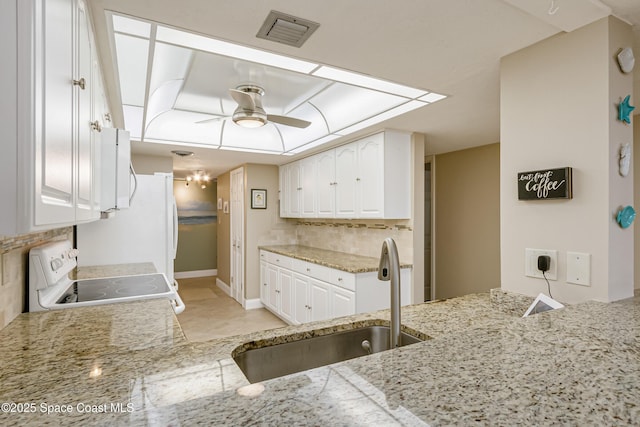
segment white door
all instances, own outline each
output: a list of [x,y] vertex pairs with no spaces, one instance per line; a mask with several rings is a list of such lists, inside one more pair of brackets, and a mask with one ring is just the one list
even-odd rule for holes
[[230,240],[231,246],[230,251],[231,255],[230,258],[231,264],[230,268],[231,276],[231,296],[237,301],[244,306],[244,172],[243,168],[239,168],[231,172],[230,193],[230,221],[231,231]]
[[293,323],[298,324],[309,322],[309,299],[308,294],[309,278],[305,276],[294,274],[293,277]]
[[331,301],[331,285],[327,283],[310,278],[309,281],[310,290],[309,291],[310,321],[316,321],[328,319],[331,317],[331,309],[330,305]]
[[295,162],[287,165],[287,207],[286,209],[288,217],[298,218],[301,217],[301,193],[302,189],[301,185],[300,166],[300,162]]
[[77,119],[76,130],[77,134],[78,172],[76,207],[76,221],[83,221],[95,218],[100,213],[93,209],[94,190],[92,165],[95,154],[94,137],[90,123],[92,119],[92,99],[93,83],[92,50],[89,25],[84,3],[78,1],[77,10],[77,46],[76,75],[85,79],[84,90],[81,86],[76,92],[75,103],[75,115]]
[[314,157],[310,157],[300,161],[301,198],[300,202],[301,210],[301,217],[316,217],[317,215],[316,200],[317,202],[316,193],[316,183],[317,179],[316,172],[316,163]]
[[75,221],[75,209],[74,190],[75,174],[73,98],[80,86],[73,86],[73,79],[79,79],[74,72],[73,36],[74,32],[74,6],[72,0],[54,0],[46,2],[44,33],[42,37],[43,43],[36,46],[37,63],[43,64],[40,79],[36,79],[36,105],[42,102],[39,109],[44,113],[42,127],[36,130],[36,152],[35,179],[36,196],[35,207],[35,225],[63,223],[71,223]]
[[316,192],[317,198],[317,209],[318,217],[327,218],[331,218],[335,216],[335,155],[335,150],[329,150],[314,157],[316,162],[317,176]]
[[[358,163],[356,182],[357,213],[359,218],[384,218],[384,143],[383,134],[377,134],[358,142],[358,151],[357,155]],[[404,189],[398,189],[399,192]]]
[[355,314],[355,293],[349,290],[344,289],[337,287],[333,287],[332,292],[331,302],[332,310],[331,317],[340,317]]
[[355,144],[346,144],[348,145],[336,148],[335,155],[335,174],[336,178],[335,191],[335,203],[336,201],[335,212],[337,218],[356,218],[356,200],[355,196],[356,188],[356,177],[357,153]]
[[280,314],[282,318],[289,322],[293,322],[293,304],[294,300],[293,282],[293,274],[290,270],[279,269],[279,282],[280,286],[279,290],[280,302]]

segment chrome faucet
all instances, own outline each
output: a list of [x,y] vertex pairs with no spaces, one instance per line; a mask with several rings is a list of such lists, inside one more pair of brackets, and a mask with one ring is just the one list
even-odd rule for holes
[[391,238],[386,238],[383,242],[378,272],[378,279],[384,281],[390,281],[390,307],[391,311],[390,332],[390,349],[401,346],[400,325],[401,321],[400,308],[400,266],[397,248],[395,241]]

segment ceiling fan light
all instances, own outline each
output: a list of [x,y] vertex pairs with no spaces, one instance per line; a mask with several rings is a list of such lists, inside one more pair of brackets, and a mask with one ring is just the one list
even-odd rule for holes
[[260,117],[256,116],[250,116],[244,117],[233,118],[233,121],[238,125],[245,128],[256,128],[264,126],[266,124],[266,120]]

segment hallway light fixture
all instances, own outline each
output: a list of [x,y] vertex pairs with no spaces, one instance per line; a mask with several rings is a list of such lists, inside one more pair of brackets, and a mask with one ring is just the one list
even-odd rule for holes
[[200,170],[196,170],[192,175],[188,175],[185,179],[185,186],[188,187],[191,182],[195,182],[203,190],[207,188],[207,184],[212,180],[209,174]]

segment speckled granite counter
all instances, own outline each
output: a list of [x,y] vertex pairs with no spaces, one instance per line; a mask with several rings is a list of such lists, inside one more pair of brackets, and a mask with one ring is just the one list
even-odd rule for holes
[[[379,258],[358,255],[298,245],[275,245],[271,246],[261,246],[260,249],[271,252],[336,269],[352,273],[359,273],[377,271],[379,264]],[[401,261],[401,268],[407,268],[412,267],[412,265]]]
[[[229,355],[242,343],[287,335],[312,335],[318,328],[342,329],[353,322],[366,324],[389,318],[385,311],[199,343],[185,343],[178,333],[168,304],[160,308],[161,300],[46,313],[23,314],[0,333],[0,401],[35,404],[32,414],[0,413],[0,424],[103,425],[432,425],[638,425],[640,421],[640,301],[638,297],[611,304],[591,302],[526,318],[512,316],[492,306],[488,293],[403,308],[403,324],[434,338],[425,342],[263,382],[250,386]],[[47,405],[69,405],[70,413],[60,413],[60,407],[53,407],[51,415],[46,413]],[[149,324],[149,335],[139,331]],[[146,307],[153,307],[155,315],[149,315]]]

